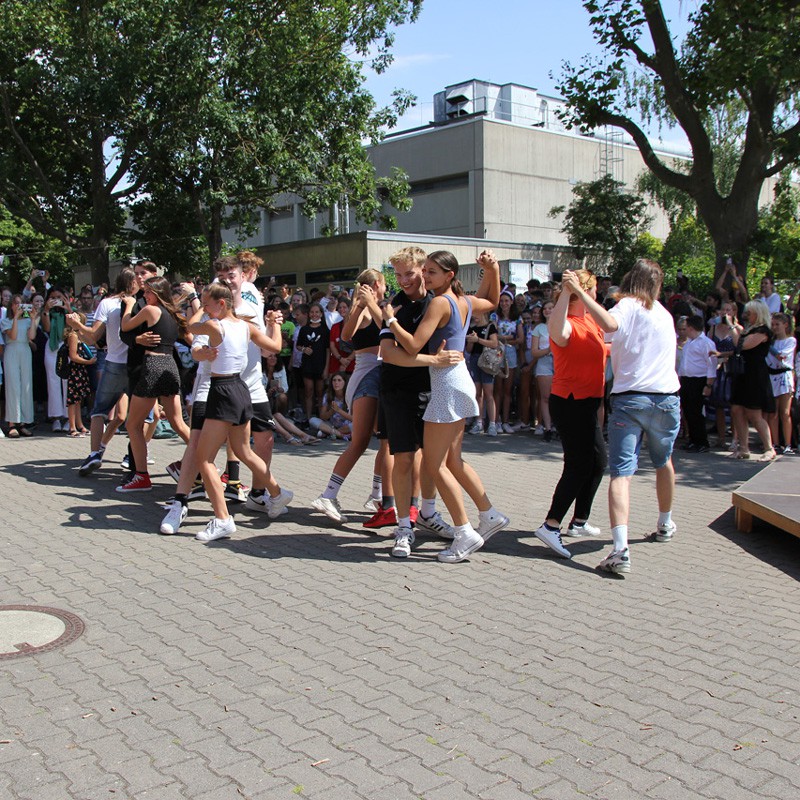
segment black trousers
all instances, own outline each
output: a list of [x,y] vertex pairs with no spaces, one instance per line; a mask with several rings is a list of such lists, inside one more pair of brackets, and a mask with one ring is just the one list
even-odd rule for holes
[[589,398],[576,400],[571,396],[566,399],[551,393],[549,405],[552,420],[559,435],[564,453],[564,467],[553,496],[547,517],[561,521],[574,501],[574,519],[587,520],[590,515],[593,501],[607,465],[607,452],[598,419],[598,411],[603,398]]
[[693,445],[708,447],[706,424],[703,415],[704,400],[703,391],[707,381],[706,377],[685,377],[680,377],[680,397],[684,415],[688,430],[690,440]]

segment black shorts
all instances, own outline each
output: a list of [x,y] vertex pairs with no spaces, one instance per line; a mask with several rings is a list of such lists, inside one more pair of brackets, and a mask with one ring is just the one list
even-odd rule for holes
[[202,430],[203,425],[206,415],[206,411],[207,401],[197,401],[192,404],[191,413],[190,430]]
[[377,431],[378,439],[388,439],[390,454],[414,452],[423,446],[423,436],[424,426],[423,415],[430,399],[430,391],[419,392],[394,388],[389,390],[381,390],[378,410]]
[[206,407],[205,419],[216,420],[230,423],[235,426],[245,425],[253,417],[253,410],[249,390],[238,375],[227,377],[212,377]]
[[141,397],[154,398],[178,395],[180,391],[180,378],[175,360],[171,354],[146,354],[139,378],[133,390],[133,395]]
[[252,403],[253,415],[251,422],[251,431],[254,433],[270,431],[271,432],[275,430],[275,422],[272,413],[269,400],[256,403]]

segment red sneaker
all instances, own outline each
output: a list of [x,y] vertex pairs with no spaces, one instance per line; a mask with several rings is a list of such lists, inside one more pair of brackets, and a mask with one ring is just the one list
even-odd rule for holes
[[419,516],[419,507],[411,505],[409,510],[409,514],[412,525],[416,523]]
[[143,491],[148,491],[152,489],[152,484],[148,474],[135,473],[131,479],[128,482],[116,487],[116,491],[120,493],[138,492]]
[[370,528],[379,528],[397,525],[397,519],[396,508],[383,509],[381,506],[370,519],[363,523],[363,527]]

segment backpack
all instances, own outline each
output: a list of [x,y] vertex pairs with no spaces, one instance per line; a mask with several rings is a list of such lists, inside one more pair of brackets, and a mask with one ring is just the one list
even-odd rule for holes
[[71,367],[68,344],[64,341],[60,346],[57,352],[55,367],[56,375],[60,378],[65,380],[69,378]]

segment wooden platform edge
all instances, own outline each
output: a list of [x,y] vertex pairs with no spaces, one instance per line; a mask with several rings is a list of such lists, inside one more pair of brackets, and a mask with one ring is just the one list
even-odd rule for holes
[[753,517],[762,520],[795,536],[800,537],[800,520],[788,517],[763,504],[757,502],[734,491],[732,495],[732,504],[735,510],[735,521],[738,532],[752,533]]

